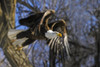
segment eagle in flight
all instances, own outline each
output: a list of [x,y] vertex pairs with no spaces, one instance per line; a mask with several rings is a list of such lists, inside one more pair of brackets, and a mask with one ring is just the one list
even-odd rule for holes
[[[22,31],[15,30],[19,33],[16,34],[16,40],[18,39],[27,38],[22,44],[22,46],[18,47],[17,50],[21,50],[23,47],[28,45],[32,43],[36,40],[46,40],[48,45],[49,45],[51,49],[54,48],[56,52],[57,51],[61,51],[59,50],[64,49],[67,53],[69,56],[69,49],[68,38],[66,28],[66,23],[63,19],[56,21],[50,23],[49,21],[55,13],[55,10],[47,10],[47,11],[34,14],[25,18],[19,20],[19,23],[22,25],[29,27],[28,30]],[[9,35],[9,32],[8,33]]]

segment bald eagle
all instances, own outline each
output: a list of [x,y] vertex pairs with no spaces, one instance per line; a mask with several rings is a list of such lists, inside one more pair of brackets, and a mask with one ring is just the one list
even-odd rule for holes
[[[68,55],[69,55],[69,47],[66,28],[66,23],[63,19],[50,23],[48,23],[50,18],[52,17],[55,12],[55,10],[48,10],[45,12],[37,13],[28,17],[21,19],[19,21],[20,24],[25,26],[29,27],[29,29],[25,31],[21,31],[15,30],[17,31],[16,36],[16,40],[19,39],[23,39],[24,37],[24,43],[23,41],[22,46],[17,48],[17,50],[19,50],[23,48],[23,47],[32,43],[36,40],[46,40],[49,45],[51,48],[51,49],[57,47],[55,46],[60,46],[61,49],[65,49]],[[55,48],[58,50],[61,50],[57,48]]]

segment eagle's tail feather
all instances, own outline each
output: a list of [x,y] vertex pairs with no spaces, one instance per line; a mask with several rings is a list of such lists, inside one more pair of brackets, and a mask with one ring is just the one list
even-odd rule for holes
[[22,32],[26,30],[22,30],[10,29],[8,32],[8,37],[14,45],[22,44],[22,43],[28,39],[29,38],[25,38],[17,39],[16,35],[17,37],[17,33],[18,35],[21,31]]

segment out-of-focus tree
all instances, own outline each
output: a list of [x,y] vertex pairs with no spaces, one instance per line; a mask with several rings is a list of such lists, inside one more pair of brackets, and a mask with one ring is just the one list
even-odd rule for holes
[[[15,46],[11,44],[13,43],[9,40],[9,39],[7,35],[8,31],[10,28],[14,28],[15,26],[15,9],[16,5],[15,7],[16,3],[16,0],[1,0],[0,3],[0,46],[2,49],[4,53],[5,57],[4,59],[2,57],[3,61],[2,59],[1,63],[5,60],[6,62],[8,60],[10,64],[11,66],[9,67],[13,66],[11,67],[31,67],[33,66],[29,63],[28,59],[23,51],[19,52],[15,51]],[[5,59],[6,57],[7,59],[6,61]],[[9,64],[7,65],[8,67],[9,65]],[[2,66],[4,66],[3,64]]]
[[[100,2],[97,0],[97,4],[99,4],[97,6],[93,5],[92,5],[94,9],[95,10],[91,12],[90,10],[89,12],[90,14],[96,17],[97,20],[96,23],[98,25],[92,26],[90,30],[91,30],[91,33],[90,34],[95,37],[96,42],[95,42],[97,50],[96,48],[97,55],[96,53],[95,58],[95,62],[97,63],[93,66],[95,67],[99,67],[100,66],[99,62],[100,64],[100,48],[99,50],[100,46]],[[92,20],[91,19],[91,21],[92,21]]]

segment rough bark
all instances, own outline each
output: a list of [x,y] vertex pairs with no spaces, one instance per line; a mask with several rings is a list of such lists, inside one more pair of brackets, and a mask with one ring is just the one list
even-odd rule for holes
[[9,22],[11,22],[12,26],[13,29],[14,25],[14,20],[15,16],[14,18],[15,14],[14,15],[15,11],[15,6],[12,5],[15,5],[16,1],[17,0],[1,0],[0,3],[0,47],[3,49],[5,56],[11,65],[13,67],[32,67],[32,66],[29,61],[28,59],[23,51],[15,51],[15,46],[13,45],[12,44],[7,36],[7,35],[9,28]]
[[96,53],[95,59],[96,63],[94,67],[99,67],[100,65],[100,32],[96,33],[96,44],[97,50],[96,48],[97,51],[97,55]]
[[49,64],[50,62],[49,67],[55,67],[56,66],[55,63],[56,57],[53,49],[50,49],[49,52]]
[[100,67],[100,4],[99,6],[94,13],[94,14],[98,20],[97,22],[98,24],[99,29],[98,27],[98,32],[95,32],[95,36],[96,42],[95,41],[96,44],[96,48],[97,48],[96,50],[97,54],[96,53],[95,60],[96,62],[94,63],[96,63],[94,67]]

